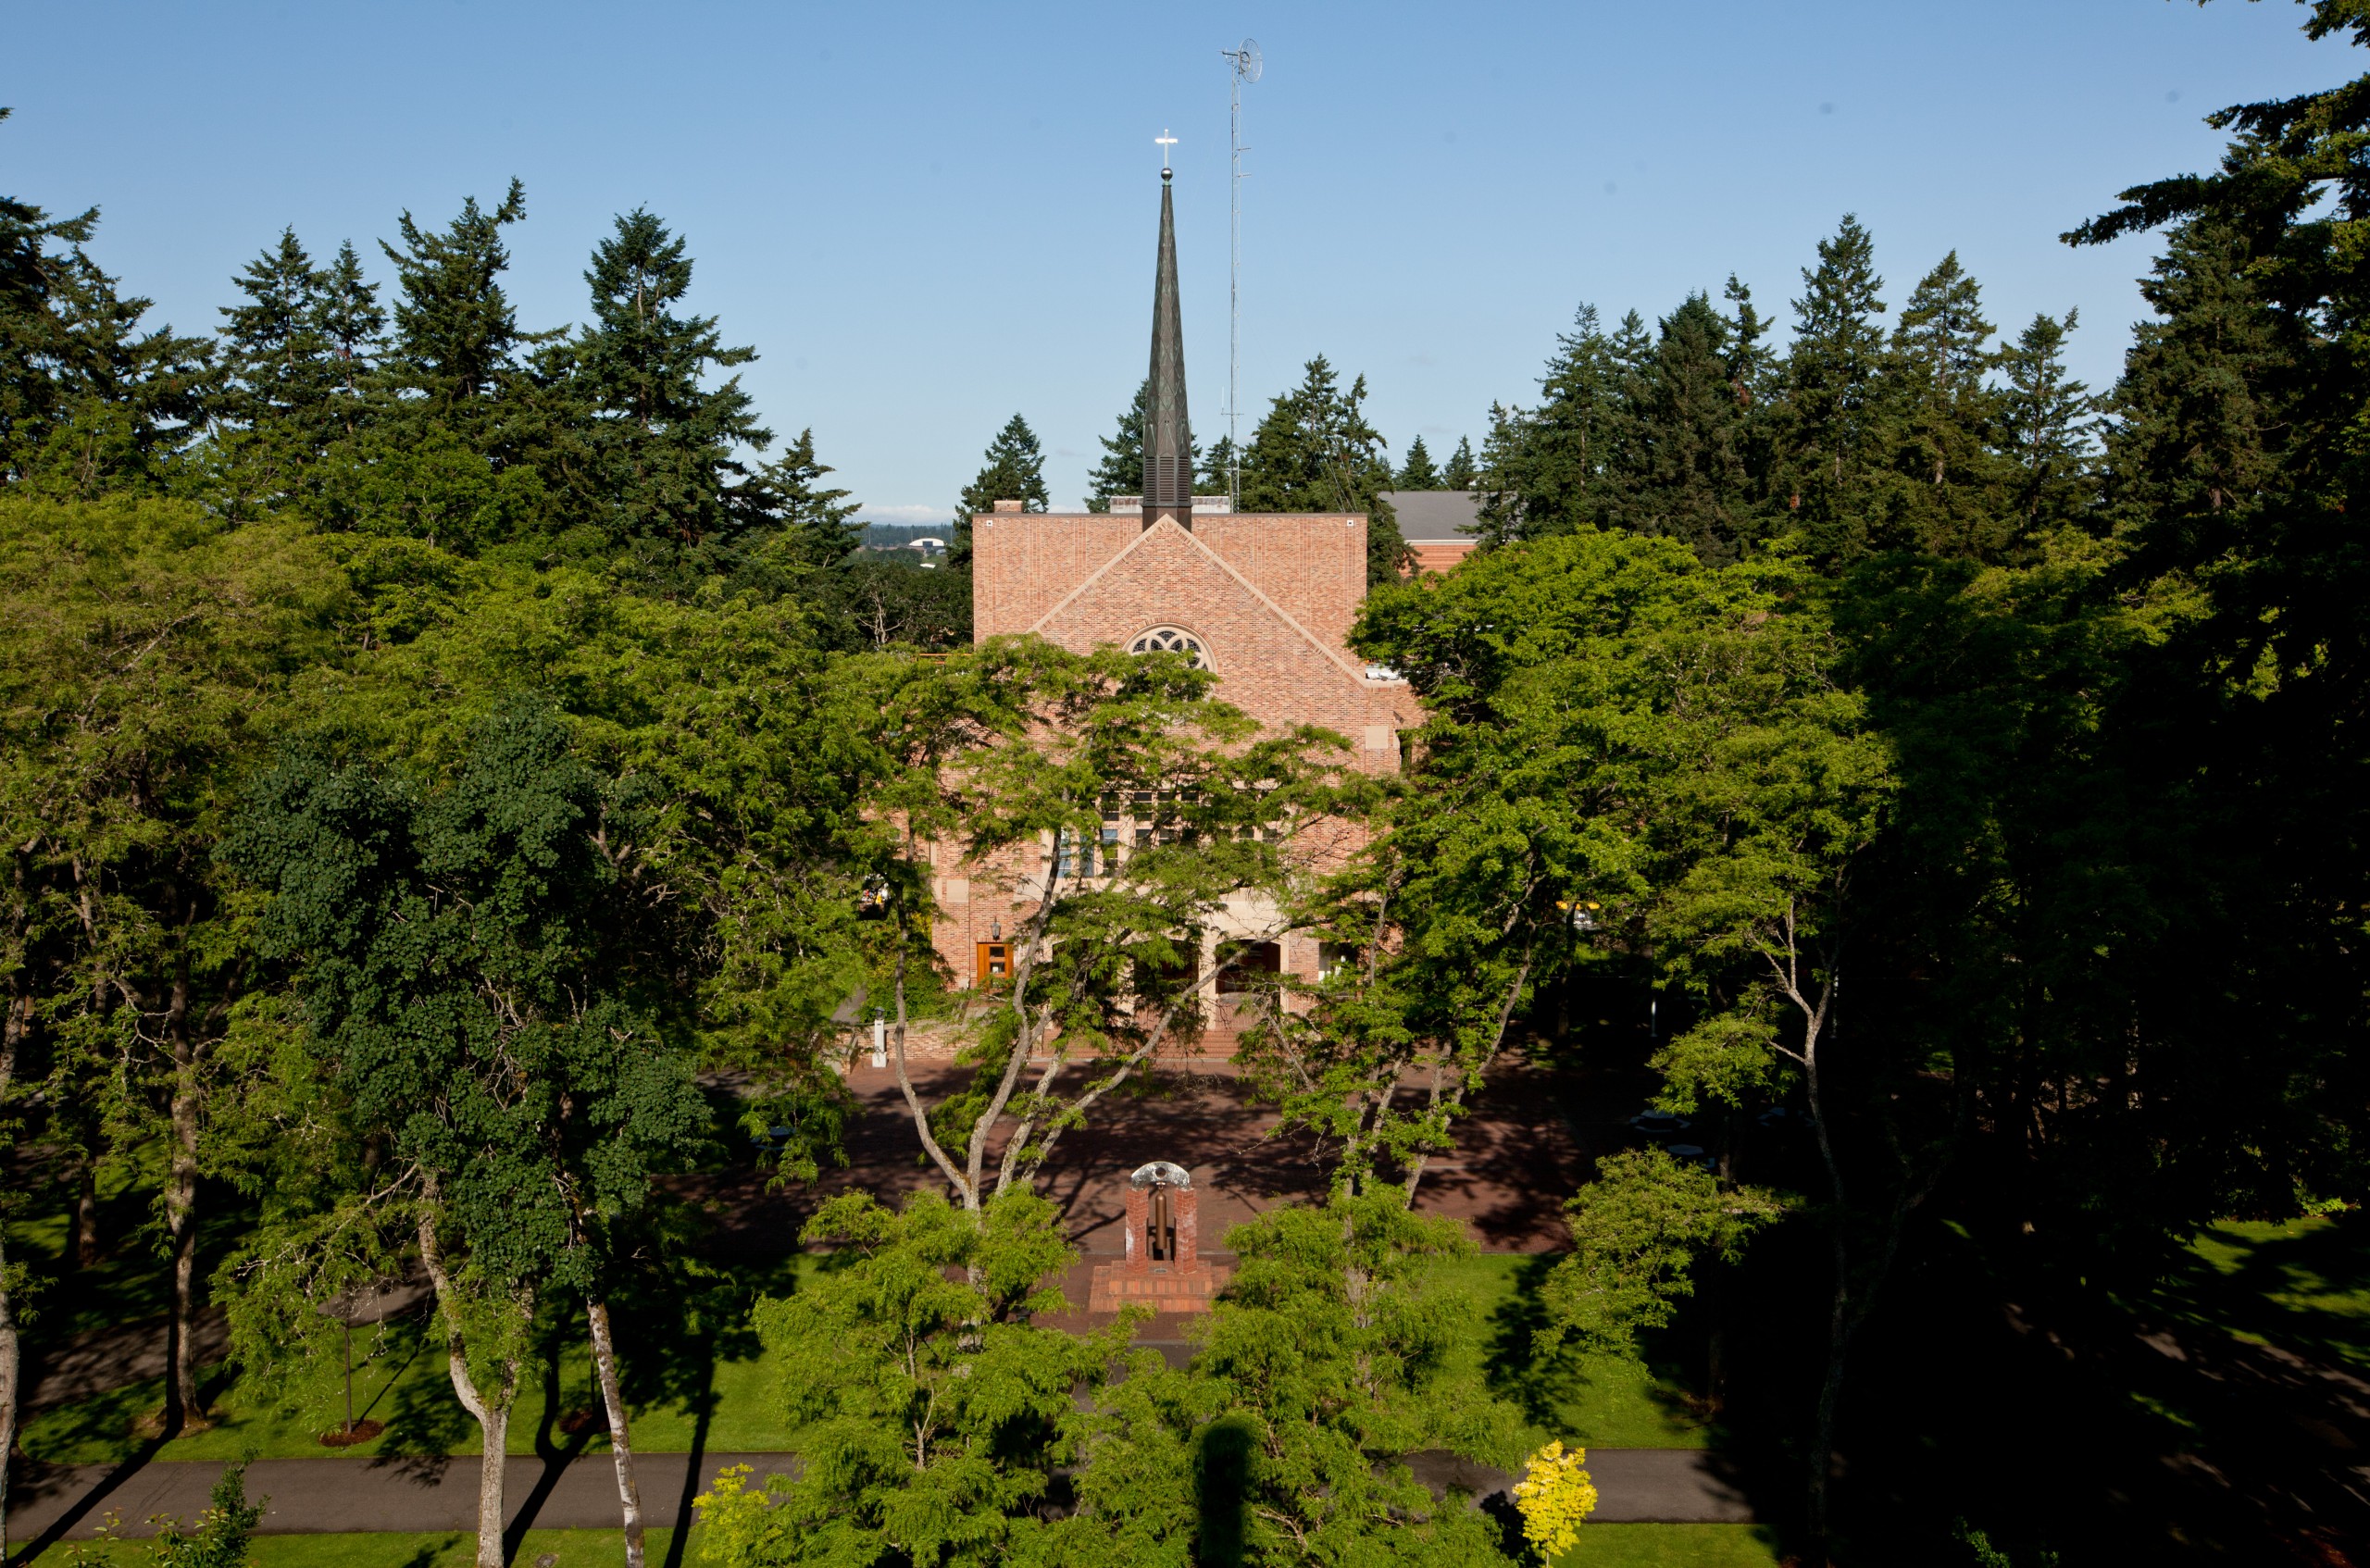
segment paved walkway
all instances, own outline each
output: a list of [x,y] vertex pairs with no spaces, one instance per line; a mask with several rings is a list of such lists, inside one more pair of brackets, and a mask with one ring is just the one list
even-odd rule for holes
[[[262,1534],[474,1531],[478,1461],[322,1459],[257,1460],[246,1472],[249,1496],[268,1500]],[[118,1466],[39,1467],[20,1465],[11,1491],[7,1536],[23,1559],[57,1540],[92,1538],[112,1515],[123,1536],[152,1536],[154,1516],[194,1517],[223,1468],[213,1462],[156,1462]],[[1753,1515],[1740,1493],[1718,1475],[1716,1462],[1698,1450],[1590,1450],[1588,1463],[1602,1497],[1595,1518],[1603,1522],[1748,1523]],[[510,1528],[613,1528],[619,1523],[614,1468],[607,1455],[552,1463],[532,1457],[508,1460],[506,1496]],[[795,1457],[778,1453],[708,1454],[694,1470],[687,1453],[650,1453],[638,1456],[638,1481],[649,1525],[669,1527],[691,1513],[691,1500],[730,1464],[794,1473]],[[1505,1474],[1441,1455],[1416,1455],[1415,1468],[1427,1482],[1490,1492],[1506,1485]]]

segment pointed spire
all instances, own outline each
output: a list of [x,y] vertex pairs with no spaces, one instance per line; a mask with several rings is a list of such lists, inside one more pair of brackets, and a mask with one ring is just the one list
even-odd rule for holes
[[1142,522],[1147,529],[1164,516],[1190,529],[1192,525],[1193,463],[1186,394],[1171,193],[1171,171],[1164,167],[1152,349],[1144,427]]

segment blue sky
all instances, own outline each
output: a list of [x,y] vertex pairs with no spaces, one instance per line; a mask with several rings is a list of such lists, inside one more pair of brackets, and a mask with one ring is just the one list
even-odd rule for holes
[[2175,0],[1984,0],[1978,4],[1790,4],[867,6],[116,3],[17,7],[0,69],[0,190],[63,211],[102,205],[98,256],[182,330],[213,326],[234,271],[289,223],[320,255],[349,236],[371,255],[405,207],[429,223],[522,177],[530,216],[513,234],[512,292],[530,328],[581,319],[583,259],[614,214],[645,203],[688,238],[699,266],[693,303],[762,354],[744,379],[778,430],[814,427],[821,454],[878,518],[942,518],[998,425],[1018,409],[1043,438],[1055,505],[1070,504],[1146,364],[1160,131],[1173,130],[1191,402],[1201,438],[1220,434],[1227,393],[1227,45],[1255,35],[1267,69],[1245,93],[1242,389],[1246,428],[1315,353],[1369,380],[1371,416],[1398,454],[1419,432],[1436,453],[1483,430],[1491,401],[1528,399],[1551,342],[1582,300],[1653,316],[1736,272],[1782,324],[1815,242],[1852,210],[1871,228],[1893,303],[1951,247],[1981,280],[1996,324],[2079,306],[2077,367],[2097,386],[2114,377],[2153,242],[2074,252],[2055,237],[2138,180],[2209,166],[2222,142],[2200,118],[2214,106],[2335,83],[2363,68],[2343,44],[2303,41],[2301,6]]

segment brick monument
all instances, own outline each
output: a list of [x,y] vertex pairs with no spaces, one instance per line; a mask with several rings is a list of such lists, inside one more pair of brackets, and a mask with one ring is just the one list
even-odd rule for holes
[[1129,1176],[1125,1201],[1126,1244],[1122,1262],[1096,1265],[1092,1270],[1089,1311],[1113,1312],[1129,1303],[1141,1303],[1160,1312],[1193,1313],[1209,1310],[1213,1297],[1225,1283],[1229,1272],[1200,1258],[1198,1245],[1198,1193],[1188,1172],[1173,1163],[1156,1160],[1141,1166]]

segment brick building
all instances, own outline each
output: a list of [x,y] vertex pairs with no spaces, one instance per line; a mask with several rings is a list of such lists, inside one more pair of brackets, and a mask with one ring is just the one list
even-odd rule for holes
[[[974,638],[1031,633],[1081,653],[1100,645],[1186,651],[1217,676],[1217,695],[1265,726],[1316,725],[1350,738],[1361,766],[1380,773],[1399,767],[1399,732],[1418,721],[1410,689],[1391,672],[1369,667],[1346,646],[1366,591],[1367,517],[1355,514],[1235,515],[1224,497],[1192,496],[1168,173],[1164,169],[1150,390],[1146,416],[1145,493],[1132,504],[1116,498],[1109,514],[1029,514],[1011,501],[972,519]],[[1050,843],[1007,865],[986,868],[963,864],[951,846],[941,846],[932,877],[944,917],[934,936],[940,954],[961,981],[977,986],[1008,971],[1006,937],[1040,898],[1054,858]],[[1261,898],[1234,899],[1204,942],[1260,939],[1278,932],[1277,912]],[[1314,977],[1323,958],[1313,940],[1283,936],[1260,964]],[[1200,1049],[1223,1052],[1231,1043],[1223,995]]]

